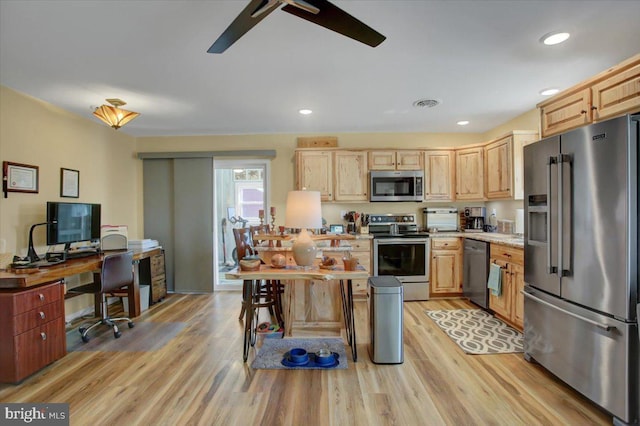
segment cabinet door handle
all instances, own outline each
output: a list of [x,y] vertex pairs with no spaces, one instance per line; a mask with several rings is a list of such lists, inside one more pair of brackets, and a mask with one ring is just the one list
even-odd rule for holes
[[585,110],[581,110],[581,114],[587,114],[587,111]]
[[40,311],[39,314],[40,318],[44,320],[45,318],[45,313],[42,311]]
[[43,341],[46,341],[47,337],[46,333],[42,332],[40,334]]
[[40,301],[44,301],[45,300],[45,296],[44,295],[40,293],[39,296],[38,295]]
[[597,106],[593,106],[592,105],[591,110],[597,110]]

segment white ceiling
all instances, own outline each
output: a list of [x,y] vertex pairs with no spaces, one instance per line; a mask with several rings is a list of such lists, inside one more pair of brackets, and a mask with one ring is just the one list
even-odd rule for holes
[[[374,49],[277,9],[220,56],[205,52],[245,6],[249,0],[217,1],[189,0],[42,0],[0,0],[0,83],[93,120],[92,109],[104,103],[104,98],[121,98],[127,102],[126,108],[142,114],[119,131],[136,136],[278,133],[399,132],[485,132],[529,110],[544,98],[537,93],[547,87],[567,88],[640,52],[640,1],[551,1],[506,0],[492,1],[374,1],[334,0],[336,5],[385,35],[388,39]],[[572,33],[566,43],[548,48],[538,41],[543,34],[560,30]],[[441,105],[428,109],[413,108],[412,102],[426,98],[442,100]],[[302,117],[297,111],[305,106],[315,113]],[[463,118],[472,122],[464,128],[455,124]]]

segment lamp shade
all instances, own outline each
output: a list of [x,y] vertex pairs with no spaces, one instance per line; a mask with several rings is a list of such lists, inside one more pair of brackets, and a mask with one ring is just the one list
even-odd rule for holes
[[123,101],[116,98],[109,99],[105,99],[113,106],[107,105],[103,105],[94,109],[93,115],[97,117],[105,123],[115,129],[118,129],[126,124],[140,115],[139,113],[125,110],[118,107],[122,106],[127,104]]
[[322,216],[320,196],[320,191],[289,191],[286,203],[285,226],[289,228],[316,229],[322,227]]
[[95,110],[93,114],[101,120],[107,124],[115,129],[118,129],[126,124],[141,114],[114,107],[106,105],[102,105]]

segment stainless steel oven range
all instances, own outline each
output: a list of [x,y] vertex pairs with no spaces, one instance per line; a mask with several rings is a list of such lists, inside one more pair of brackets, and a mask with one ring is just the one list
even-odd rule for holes
[[419,232],[415,214],[369,214],[369,231],[373,236],[373,276],[380,276],[388,275],[393,276],[403,283],[404,301],[423,300],[428,300],[429,296],[429,237],[427,233]]

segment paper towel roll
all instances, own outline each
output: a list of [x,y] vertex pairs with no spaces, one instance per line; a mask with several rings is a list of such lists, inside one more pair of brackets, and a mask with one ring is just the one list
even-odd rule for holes
[[518,234],[523,234],[524,232],[524,210],[522,209],[516,209],[515,229],[515,233]]

